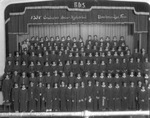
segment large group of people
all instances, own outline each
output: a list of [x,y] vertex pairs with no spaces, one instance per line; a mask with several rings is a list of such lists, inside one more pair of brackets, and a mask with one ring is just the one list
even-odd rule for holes
[[4,98],[4,102],[11,102],[13,107],[13,111],[17,112],[54,111],[79,111],[88,110],[93,111],[116,110],[145,110],[150,108],[150,76],[150,64],[149,60],[148,55],[144,49],[139,50],[135,48],[132,53],[130,49],[126,44],[124,37],[122,36],[118,39],[115,35],[112,39],[108,36],[104,39],[103,37],[99,38],[96,35],[94,36],[89,35],[87,40],[83,40],[81,36],[79,39],[69,37],[40,37],[33,37],[30,39],[25,40],[18,51],[9,53],[6,59],[6,63],[2,86],[2,90]]

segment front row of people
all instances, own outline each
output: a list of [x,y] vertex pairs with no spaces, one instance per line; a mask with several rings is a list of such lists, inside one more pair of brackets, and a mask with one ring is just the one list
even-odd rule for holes
[[146,85],[139,81],[138,86],[135,86],[134,82],[130,82],[130,84],[125,83],[125,82],[121,85],[117,83],[114,85],[111,83],[106,84],[105,82],[100,83],[99,81],[95,81],[93,85],[92,81],[88,81],[87,87],[83,81],[80,83],[75,83],[75,86],[72,86],[72,84],[64,85],[66,84],[62,81],[59,86],[59,84],[55,82],[53,87],[51,84],[44,85],[40,82],[36,87],[33,82],[29,82],[31,83],[27,89],[25,85],[21,85],[21,89],[17,83],[16,82],[12,90],[11,95],[13,106],[14,111],[17,112],[32,112],[39,111],[37,112],[44,111],[81,111],[86,110],[95,111],[116,110],[146,110],[150,108],[150,93],[149,95],[150,89],[150,84]]

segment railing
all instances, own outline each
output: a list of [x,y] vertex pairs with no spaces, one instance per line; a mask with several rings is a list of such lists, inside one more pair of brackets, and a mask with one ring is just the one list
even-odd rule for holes
[[101,112],[97,111],[98,112],[93,111],[89,111],[75,112],[26,112],[16,113],[12,112],[0,113],[0,117],[64,117],[62,116],[67,117],[67,116],[72,117],[83,117],[87,118],[95,116],[150,116],[150,111],[148,110],[146,111],[99,111]]

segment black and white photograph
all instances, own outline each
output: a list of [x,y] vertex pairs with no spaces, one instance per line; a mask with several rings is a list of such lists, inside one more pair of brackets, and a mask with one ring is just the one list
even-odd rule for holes
[[0,0],[0,58],[0,118],[14,118],[18,117],[29,118],[41,118],[45,117],[60,118],[145,118],[150,118],[150,1],[146,0],[62,0]]

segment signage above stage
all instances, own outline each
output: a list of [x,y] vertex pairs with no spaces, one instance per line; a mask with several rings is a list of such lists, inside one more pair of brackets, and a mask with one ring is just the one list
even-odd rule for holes
[[[35,7],[26,7],[24,11],[22,12],[14,13],[10,13],[10,18],[8,22],[9,32],[15,33],[16,32],[27,32],[27,29],[28,25],[49,24],[60,24],[89,23],[111,23],[130,24],[134,24],[135,28],[135,32],[141,31],[143,32],[147,32],[148,30],[147,20],[149,15],[146,13],[140,12],[136,12],[134,8],[135,7],[108,7],[94,6],[89,9],[79,9],[77,8],[71,9],[65,6],[39,6]],[[142,21],[142,25],[141,23]]]
[[[51,16],[43,15],[41,16],[37,15],[33,15],[29,18],[32,20],[36,21],[40,20],[44,21],[45,20],[50,20],[48,21],[53,20],[70,20],[74,21],[81,20],[87,20],[87,16],[85,15],[78,15],[64,16],[65,15],[57,16]],[[122,14],[118,15],[115,14],[111,15],[98,15],[94,17],[97,17],[98,20],[105,19],[105,20],[110,19],[114,20],[123,19],[127,19],[127,16],[124,14]]]
[[63,8],[57,9],[53,9],[41,8],[43,9],[38,8],[36,9],[26,9],[26,10],[23,15],[19,14],[19,18],[23,16],[29,24],[30,23],[63,23],[86,22],[134,22],[134,19],[137,17],[133,10],[121,9],[111,9],[109,8],[110,9],[103,8],[105,9],[92,9],[88,11],[83,9],[78,9],[74,11],[73,11],[74,9],[71,11],[67,9],[61,9]]

